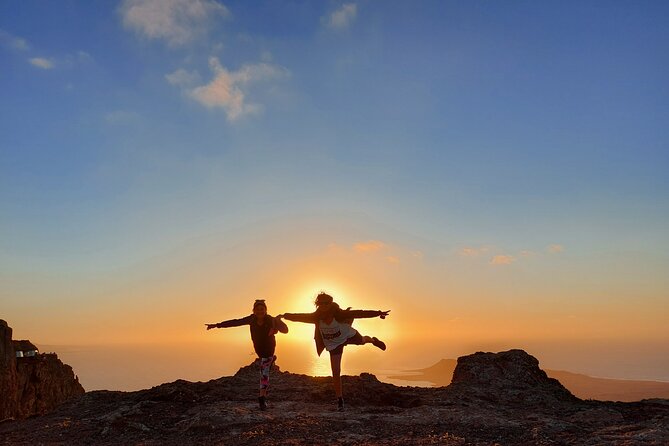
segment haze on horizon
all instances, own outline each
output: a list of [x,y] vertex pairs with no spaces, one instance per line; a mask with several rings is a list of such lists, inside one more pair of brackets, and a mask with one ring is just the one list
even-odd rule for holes
[[[249,343],[247,329],[205,332],[203,324],[247,315],[255,298],[267,298],[270,313],[312,311],[314,294],[327,289],[343,307],[392,310],[389,319],[359,322],[359,330],[385,338],[390,348],[382,355],[351,354],[351,370],[419,368],[478,350],[526,349],[550,368],[616,378],[669,380],[669,132],[669,4],[660,1],[564,2],[342,2],[171,0],[125,0],[117,2],[3,2],[0,8],[0,316],[13,327],[15,337],[54,347],[171,351],[198,365],[182,372],[201,379],[219,377],[245,364]],[[289,363],[298,365],[303,351],[306,371],[315,370],[311,327],[290,324],[291,333],[277,340]],[[130,364],[143,361],[136,353],[123,356]]]

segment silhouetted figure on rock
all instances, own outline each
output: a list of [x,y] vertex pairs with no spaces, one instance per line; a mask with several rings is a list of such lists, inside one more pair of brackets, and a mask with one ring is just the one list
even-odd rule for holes
[[267,314],[267,307],[264,300],[255,300],[253,307],[253,314],[240,319],[234,319],[221,322],[214,324],[206,324],[206,329],[235,327],[246,325],[250,325],[250,331],[255,351],[258,356],[258,363],[260,367],[260,382],[259,405],[261,411],[267,408],[266,400],[268,393],[270,368],[276,359],[275,352],[276,345],[275,334],[279,332],[284,333],[288,333],[288,326],[282,321],[280,316],[274,317]]
[[316,297],[315,304],[317,308],[314,313],[286,313],[282,315],[286,320],[315,324],[315,332],[314,337],[319,357],[325,348],[330,354],[330,359],[333,378],[333,382],[339,410],[344,409],[341,378],[341,363],[344,345],[360,345],[371,343],[382,350],[386,350],[386,344],[375,337],[363,336],[351,326],[354,319],[379,317],[383,319],[388,315],[390,310],[385,311],[377,310],[362,310],[340,309],[339,305],[333,301],[333,297],[322,292]]

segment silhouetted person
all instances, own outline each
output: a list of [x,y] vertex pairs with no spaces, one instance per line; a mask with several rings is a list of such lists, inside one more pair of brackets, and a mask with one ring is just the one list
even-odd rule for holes
[[315,299],[316,311],[312,313],[286,313],[282,316],[288,320],[298,322],[311,323],[315,324],[315,332],[314,337],[319,357],[325,348],[330,354],[330,359],[333,378],[333,382],[339,410],[343,410],[344,406],[342,391],[341,374],[341,363],[344,345],[359,345],[370,343],[382,350],[386,350],[386,344],[375,337],[363,336],[351,326],[354,319],[379,317],[383,319],[387,316],[390,310],[385,311],[375,310],[343,310],[333,301],[333,297],[322,292]]
[[258,356],[258,363],[260,367],[260,383],[259,406],[262,411],[267,408],[266,400],[269,387],[269,380],[270,368],[276,359],[275,352],[276,343],[275,334],[279,332],[284,333],[288,333],[288,327],[279,316],[273,317],[267,314],[267,307],[264,300],[255,300],[253,307],[253,313],[245,318],[229,320],[213,324],[206,324],[206,329],[235,327],[246,325],[250,325],[250,331],[255,351]]

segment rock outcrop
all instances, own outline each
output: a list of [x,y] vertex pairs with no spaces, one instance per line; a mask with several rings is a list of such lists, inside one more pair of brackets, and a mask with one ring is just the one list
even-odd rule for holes
[[196,383],[181,380],[137,392],[94,391],[64,404],[46,416],[0,424],[0,444],[23,445],[47,444],[88,445],[236,445],[297,446],[334,444],[364,446],[393,445],[492,446],[551,445],[632,446],[641,445],[666,446],[669,442],[669,401],[659,400],[630,403],[617,403],[579,400],[543,375],[534,358],[521,351],[469,355],[458,360],[457,383],[441,388],[400,387],[380,382],[373,375],[343,376],[343,386],[347,409],[343,412],[336,411],[331,378],[314,377],[273,370],[271,377],[270,408],[259,412],[257,400],[258,370],[254,365],[243,368],[234,376]]
[[42,354],[38,353],[31,356],[17,358],[15,346],[21,347],[30,352],[34,352],[38,349],[28,340],[12,341],[12,330],[4,320],[0,320],[0,396],[0,420],[15,418],[24,418],[48,413],[67,400],[73,397],[84,394],[84,390],[70,366],[62,363],[55,353]]
[[465,398],[487,401],[497,404],[511,405],[518,404],[547,407],[557,407],[564,403],[574,403],[581,401],[571,394],[558,380],[548,377],[546,373],[540,369],[538,360],[522,350],[512,350],[498,353],[486,353],[480,352],[459,358],[448,390],[454,395]]
[[18,380],[17,379],[16,358],[12,341],[12,330],[4,320],[0,320],[0,416],[0,420],[13,417],[18,406],[17,399]]

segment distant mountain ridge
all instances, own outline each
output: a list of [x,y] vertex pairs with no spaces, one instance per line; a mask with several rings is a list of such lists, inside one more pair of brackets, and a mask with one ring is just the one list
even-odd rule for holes
[[[587,375],[565,371],[545,369],[546,374],[550,377],[557,379],[576,396],[582,399],[592,399],[606,401],[614,401],[631,402],[654,398],[669,399],[669,383],[657,381],[627,380],[591,377]],[[390,376],[390,378],[408,381],[427,381],[439,386],[446,386],[450,384],[455,369],[457,364],[457,360],[451,359],[443,359],[433,365],[424,369],[406,370],[416,374]]]

